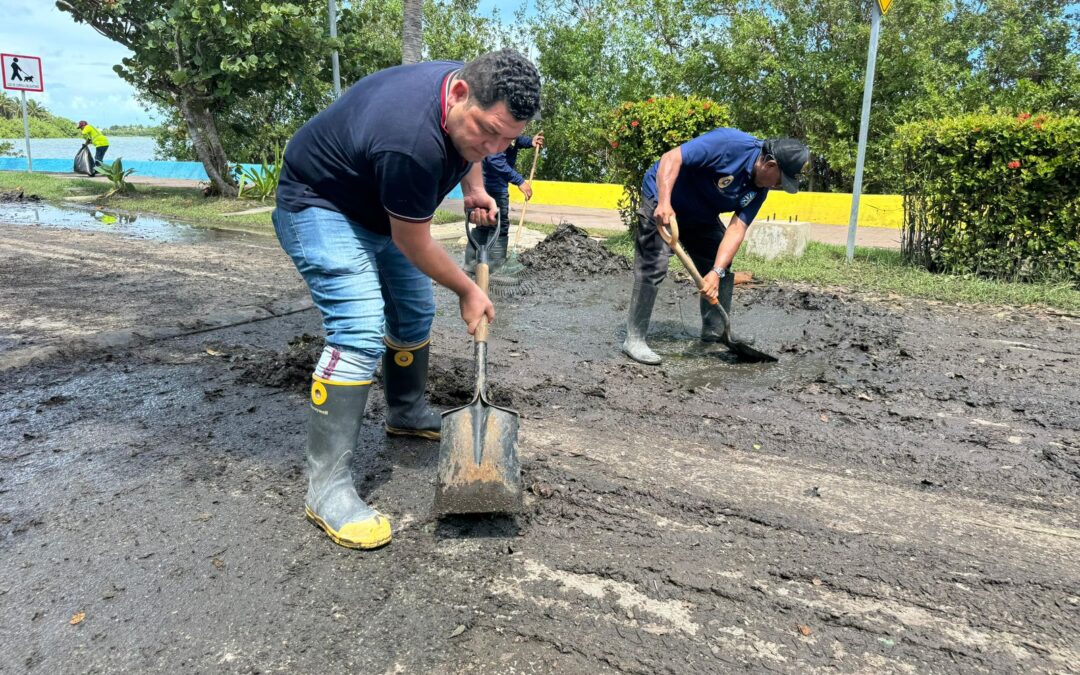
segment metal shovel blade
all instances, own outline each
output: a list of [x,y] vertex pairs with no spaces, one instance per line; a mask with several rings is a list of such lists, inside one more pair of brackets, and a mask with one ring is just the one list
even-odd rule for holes
[[[487,351],[488,325],[486,316],[482,316],[474,332],[476,379],[474,397],[469,404],[443,413],[434,509],[435,515],[490,513],[514,513],[521,510],[523,499],[521,468],[517,453],[519,414],[515,411],[491,404],[487,399]],[[499,231],[484,244],[478,242],[470,225],[472,210],[466,209],[466,235],[477,251],[476,282],[486,294],[489,284],[488,253]]]
[[517,450],[519,414],[512,410],[493,405],[478,393],[470,404],[443,413],[440,450],[434,510],[437,515],[488,513],[515,513],[521,511],[523,499],[521,468]]
[[731,339],[730,326],[730,317],[721,305],[718,303],[714,305],[721,313],[725,322],[725,335],[728,341],[726,343],[729,349],[744,361],[761,363],[762,362],[768,363],[777,362],[777,358],[767,353],[758,350],[746,343]]

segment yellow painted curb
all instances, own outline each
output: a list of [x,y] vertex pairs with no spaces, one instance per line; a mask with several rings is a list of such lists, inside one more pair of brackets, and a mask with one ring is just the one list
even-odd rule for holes
[[[852,194],[845,193],[802,192],[792,195],[779,191],[771,191],[758,215],[758,219],[795,220],[820,224],[847,225],[850,215]],[[623,190],[620,185],[547,181],[533,181],[534,194],[532,204],[608,209],[617,209]],[[859,226],[897,229],[901,227],[903,216],[902,196],[898,195],[864,195],[860,199]],[[511,202],[520,203],[524,200],[519,190],[513,187],[510,191]]]

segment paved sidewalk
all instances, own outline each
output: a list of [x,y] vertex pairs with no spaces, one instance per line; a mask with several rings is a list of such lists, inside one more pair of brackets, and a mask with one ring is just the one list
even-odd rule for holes
[[[617,210],[553,205],[530,205],[526,213],[526,219],[531,222],[557,225],[564,221],[572,223],[580,227],[619,231],[626,231]],[[900,231],[884,228],[860,228],[856,234],[856,246],[900,249]],[[830,244],[846,245],[848,227],[843,225],[830,225],[810,223],[810,240]],[[459,212],[463,210],[462,200],[446,199],[440,206],[444,211]],[[520,205],[511,203],[511,223],[516,226],[520,215]],[[771,222],[767,220],[760,220],[756,222]]]

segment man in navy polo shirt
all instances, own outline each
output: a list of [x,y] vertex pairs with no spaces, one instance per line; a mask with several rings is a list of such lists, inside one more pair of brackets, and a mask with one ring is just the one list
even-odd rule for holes
[[[760,140],[738,129],[718,128],[667,152],[646,172],[642,187],[642,202],[638,212],[638,229],[635,241],[635,275],[623,351],[637,362],[658,365],[662,359],[649,348],[645,340],[659,284],[666,275],[672,252],[659,235],[656,223],[668,225],[673,216],[677,217],[681,242],[706,282],[704,294],[718,300],[730,317],[734,281],[730,265],[770,189],[781,188],[790,193],[798,192],[798,175],[809,162],[809,151],[802,142],[787,138]],[[700,303],[702,322],[701,339],[709,342],[723,341],[724,328],[722,314],[702,296]],[[718,218],[721,212],[735,212],[726,227]]]
[[472,334],[483,316],[494,319],[493,303],[430,236],[430,222],[438,204],[460,181],[466,205],[482,223],[493,222],[497,204],[484,190],[479,161],[515,140],[539,108],[540,84],[536,68],[516,51],[504,50],[484,55],[469,63],[431,62],[390,68],[362,79],[299,130],[286,147],[273,219],[278,239],[304,279],[323,318],[327,344],[313,374],[308,428],[306,516],[341,546],[372,549],[390,542],[392,531],[388,519],[359,498],[348,467],[358,436],[376,364],[382,359],[384,389],[387,403],[386,432],[438,439],[442,419],[425,401],[431,324],[435,311],[432,280],[458,294],[461,317]]
[[[543,133],[539,133],[532,137],[525,135],[520,136],[502,152],[486,157],[482,163],[485,191],[494,198],[499,209],[499,238],[490,250],[492,268],[496,269],[506,261],[510,226],[509,213],[509,185],[513,184],[521,191],[526,201],[532,197],[532,186],[515,168],[519,149],[530,148],[542,149],[544,141]],[[476,251],[471,242],[466,246],[465,257],[465,267],[471,272],[475,264]],[[495,228],[484,227],[475,232],[479,244],[485,244]]]

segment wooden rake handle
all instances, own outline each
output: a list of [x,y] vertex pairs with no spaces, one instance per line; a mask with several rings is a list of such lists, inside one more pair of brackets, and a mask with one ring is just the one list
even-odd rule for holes
[[[515,254],[518,250],[529,199],[526,199],[523,204],[522,210],[517,230],[513,247],[513,251]],[[528,180],[527,182],[532,183],[534,177],[541,148],[535,148]],[[543,134],[541,129],[537,134]]]

